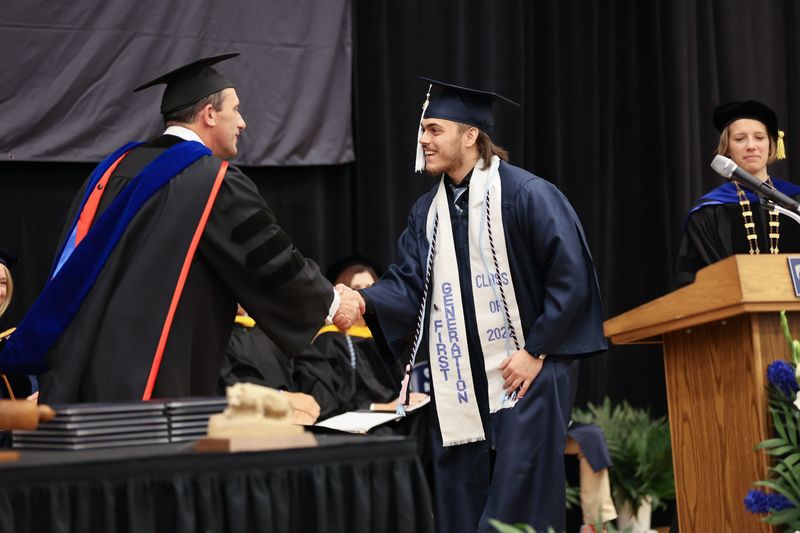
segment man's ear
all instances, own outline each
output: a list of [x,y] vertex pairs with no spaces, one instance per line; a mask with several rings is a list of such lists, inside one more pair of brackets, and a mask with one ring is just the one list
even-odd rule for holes
[[469,127],[464,133],[464,141],[466,147],[470,147],[474,146],[477,140],[479,133],[478,128],[474,127]]
[[212,104],[208,104],[201,109],[200,115],[201,119],[206,126],[216,126],[216,111]]

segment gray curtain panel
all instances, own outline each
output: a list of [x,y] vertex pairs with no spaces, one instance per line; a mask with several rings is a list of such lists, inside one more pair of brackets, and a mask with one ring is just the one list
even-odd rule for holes
[[187,0],[167,0],[135,2],[128,0],[88,0],[76,2],[56,2],[40,0],[5,0],[0,27],[0,160],[94,162],[130,140],[144,140],[161,132],[162,124],[158,109],[163,87],[132,94],[132,88],[176,67],[204,56],[236,51],[242,55],[219,65],[219,70],[235,82],[247,128],[240,141],[240,152],[234,163],[255,166],[324,165],[350,162],[354,159],[351,120],[351,63],[352,49],[350,0],[302,0],[280,1],[241,0],[236,3]]

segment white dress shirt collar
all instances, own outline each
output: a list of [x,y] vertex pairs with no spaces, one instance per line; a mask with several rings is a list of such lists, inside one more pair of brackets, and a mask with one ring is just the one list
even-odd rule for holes
[[171,135],[179,137],[185,140],[196,141],[204,145],[205,147],[205,144],[197,133],[190,129],[186,128],[182,126],[172,125],[167,128],[164,132],[163,135]]

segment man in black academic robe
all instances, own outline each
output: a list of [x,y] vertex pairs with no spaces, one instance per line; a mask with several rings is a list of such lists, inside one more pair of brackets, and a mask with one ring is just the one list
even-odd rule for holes
[[302,256],[276,222],[254,184],[239,169],[224,162],[236,154],[238,136],[246,125],[238,109],[239,101],[232,83],[210,66],[237,53],[194,61],[139,88],[166,83],[161,109],[168,130],[148,144],[126,145],[103,161],[73,202],[50,281],[0,355],[0,366],[40,375],[41,400],[52,403],[182,397],[214,394],[239,301],[279,347],[290,355],[296,353],[310,340],[328,315],[347,326],[358,309],[354,295],[339,296],[313,263]]

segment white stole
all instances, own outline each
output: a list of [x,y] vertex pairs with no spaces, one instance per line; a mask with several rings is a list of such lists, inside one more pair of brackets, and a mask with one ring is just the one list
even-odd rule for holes
[[[429,326],[429,344],[430,366],[439,421],[444,447],[485,440],[473,383],[464,317],[457,260],[444,181],[443,177],[427,218],[427,237],[431,241],[435,216],[438,210],[438,231],[436,247],[434,251]],[[502,373],[498,368],[502,361],[516,350],[497,283],[502,284],[510,320],[522,349],[525,343],[507,253],[502,215],[501,179],[498,172],[499,158],[494,156],[488,169],[482,170],[483,161],[479,160],[472,174],[469,195],[469,240],[471,283],[478,331],[469,333],[479,335],[487,377],[490,413],[514,405],[515,401],[508,401],[504,394]],[[499,270],[498,276],[489,241],[487,222],[487,190],[489,198],[492,240]]]

